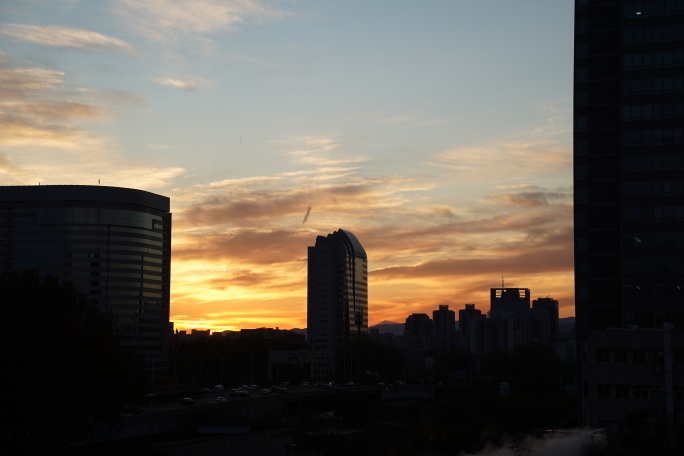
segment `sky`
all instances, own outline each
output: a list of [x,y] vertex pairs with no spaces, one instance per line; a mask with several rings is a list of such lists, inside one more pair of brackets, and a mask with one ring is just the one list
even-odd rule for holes
[[307,249],[317,239],[341,228],[353,232],[368,252],[369,323],[402,322],[412,313],[428,313],[445,304],[456,312],[469,302],[488,312],[490,287],[529,287],[532,299],[549,296],[559,301],[561,317],[574,316],[572,206],[572,83],[573,0],[45,0],[0,0],[0,185],[96,184],[142,189],[169,197],[173,214],[170,318],[176,329],[236,330],[257,327],[306,328]]

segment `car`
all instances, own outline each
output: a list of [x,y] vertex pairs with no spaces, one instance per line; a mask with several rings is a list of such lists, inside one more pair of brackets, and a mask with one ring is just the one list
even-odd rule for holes
[[186,397],[181,400],[181,404],[184,405],[193,405],[195,402],[196,401],[192,398],[190,397]]
[[223,396],[219,396],[214,400],[217,402],[228,402],[229,400],[229,399]]
[[265,388],[260,391],[262,395],[268,395],[272,394],[272,391],[269,389]]

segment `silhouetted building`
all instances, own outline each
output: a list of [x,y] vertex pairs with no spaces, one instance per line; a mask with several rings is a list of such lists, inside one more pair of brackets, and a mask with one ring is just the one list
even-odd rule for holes
[[494,318],[501,317],[514,317],[523,320],[529,319],[530,301],[530,290],[525,288],[512,288],[505,287],[501,288],[490,288],[490,317]]
[[540,341],[550,345],[554,346],[558,335],[559,325],[559,314],[558,301],[550,297],[538,298],[532,301],[532,307],[530,310],[530,339]]
[[169,198],[141,190],[114,187],[70,185],[57,186],[42,185],[38,186],[0,186],[0,271],[36,270],[42,277],[50,275],[62,281],[69,282],[86,295],[90,303],[114,315],[116,327],[124,343],[133,347],[144,356],[150,369],[168,367],[171,237],[171,214],[169,210]]
[[[675,393],[684,387],[684,376],[675,374],[667,354],[684,350],[677,333],[684,325],[684,113],[684,3],[677,1],[578,0],[575,5],[574,118],[574,221],[576,322],[582,387],[582,425],[606,427],[615,433],[628,432],[630,410],[648,408],[652,413],[647,422],[650,430],[664,429],[663,440],[672,441],[675,435],[684,435],[684,416],[676,409],[683,404]],[[637,339],[663,354],[660,370],[641,369],[648,363],[638,353],[636,361],[628,354]],[[606,369],[614,374],[606,381]],[[618,333],[608,328],[621,328]]]
[[427,314],[417,313],[413,313],[406,318],[404,327],[403,348],[407,349],[432,350],[432,321]]
[[461,349],[470,353],[482,353],[482,345],[478,346],[478,336],[482,337],[478,333],[480,327],[478,323],[481,320],[485,318],[485,317],[480,310],[475,308],[475,304],[465,304],[465,308],[459,310],[459,324],[460,346]]
[[449,309],[448,305],[439,305],[439,309],[433,311],[433,318],[432,322],[433,326],[433,330],[432,330],[434,341],[433,347],[439,351],[447,352],[455,348],[456,331],[455,326],[455,312]]
[[[503,287],[490,289],[490,306],[489,318],[495,320],[506,320],[505,328],[505,336],[506,338],[505,349],[509,350],[513,350],[516,346],[527,343],[529,336],[530,289],[524,288],[517,288]],[[498,349],[503,349],[500,342],[494,341],[489,341]],[[497,340],[503,336],[503,330],[497,330]],[[497,328],[503,328],[502,323],[497,323]]]
[[484,318],[477,322],[478,329],[477,332],[479,339],[476,344],[477,350],[475,353],[481,354],[496,350],[513,351],[517,346],[526,342],[522,341],[521,336],[524,332],[523,324],[520,320],[513,318]]
[[404,329],[404,334],[408,336],[428,336],[432,334],[432,321],[427,314],[413,313],[406,318]]
[[[317,236],[315,246],[308,247],[307,310],[307,318],[308,342],[311,349],[336,354],[337,349],[344,341],[363,336],[368,334],[368,300],[367,255],[360,242],[351,232],[340,229],[325,236]],[[333,363],[337,362],[333,355]]]

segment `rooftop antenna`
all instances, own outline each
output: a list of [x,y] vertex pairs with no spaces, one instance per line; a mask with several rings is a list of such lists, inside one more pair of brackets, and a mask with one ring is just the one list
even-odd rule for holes
[[502,273],[502,288],[505,288],[504,276]]

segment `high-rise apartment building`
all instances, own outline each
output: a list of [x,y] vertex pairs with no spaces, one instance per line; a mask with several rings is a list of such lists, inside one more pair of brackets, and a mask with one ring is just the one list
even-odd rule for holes
[[353,233],[340,229],[326,236],[317,236],[315,246],[308,247],[307,306],[307,323],[308,343],[311,350],[333,353],[333,370],[336,362],[334,356],[339,346],[345,341],[368,334],[368,276],[366,251]]
[[433,332],[433,322],[426,313],[413,313],[406,318],[404,329],[404,334],[410,336],[430,336]]
[[684,329],[684,2],[665,0],[576,0],[575,5],[574,112],[574,192],[576,324],[582,400],[582,425],[607,428],[615,434],[626,433],[634,426],[634,411],[643,410],[645,430],[675,445],[674,435],[683,435],[684,373],[676,355],[683,349],[680,330]]
[[526,288],[518,288],[503,287],[499,288],[490,288],[490,317],[495,318],[514,317],[520,320],[527,320],[529,317],[530,303],[530,290]]
[[480,310],[475,308],[475,304],[465,304],[464,309],[459,309],[459,332],[460,348],[465,351],[471,353],[482,353],[482,349],[480,323],[485,317]]
[[559,329],[559,310],[558,301],[550,297],[541,297],[532,301],[532,307],[530,310],[530,339],[543,342],[552,346],[555,344]]
[[433,348],[433,322],[427,314],[421,313],[412,313],[406,318],[404,326],[404,335],[403,340],[405,349],[412,349],[429,350]]
[[[490,310],[489,315],[491,319],[490,326],[496,329],[497,336],[489,339],[496,340],[505,337],[505,344],[503,347],[499,341],[495,343],[494,348],[512,350],[518,346],[528,342],[529,334],[530,289],[522,288],[501,287],[501,288],[490,288]],[[502,321],[505,321],[505,325],[503,326]],[[506,330],[502,330],[505,326]]]
[[433,317],[432,321],[433,325],[433,335],[435,341],[433,345],[436,350],[444,352],[448,352],[454,349],[456,346],[455,311],[449,309],[448,305],[439,305],[438,310],[433,310]]
[[0,186],[0,271],[36,270],[41,276],[51,275],[60,280],[70,282],[85,295],[90,303],[114,315],[116,327],[124,344],[132,346],[145,358],[148,367],[156,372],[168,366],[171,237],[171,214],[169,210],[169,198],[144,191],[116,187],[69,185],[44,185],[40,186]]

